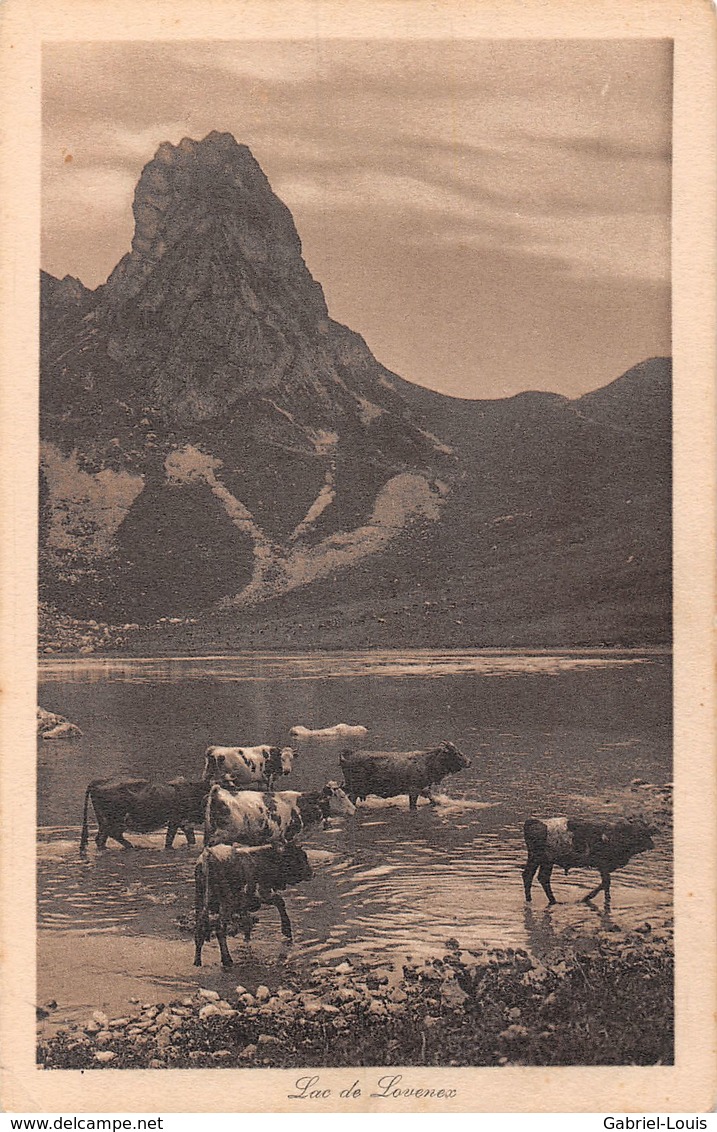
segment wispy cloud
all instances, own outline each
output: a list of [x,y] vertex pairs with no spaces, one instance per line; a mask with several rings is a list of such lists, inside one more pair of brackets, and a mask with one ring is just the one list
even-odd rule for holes
[[[310,260],[323,267],[327,291],[347,295],[350,288],[338,275],[353,269],[334,251],[354,228],[369,242],[379,229],[385,255],[401,258],[401,248],[418,250],[427,264],[444,253],[478,257],[508,252],[540,267],[548,290],[557,278],[665,285],[669,279],[671,48],[661,41],[317,41],[52,44],[46,48],[44,61],[43,244],[48,270],[75,273],[93,286],[105,278],[131,240],[133,190],[142,168],[161,143],[226,129],[252,149],[277,193],[291,209]],[[365,309],[355,282],[355,310]]]

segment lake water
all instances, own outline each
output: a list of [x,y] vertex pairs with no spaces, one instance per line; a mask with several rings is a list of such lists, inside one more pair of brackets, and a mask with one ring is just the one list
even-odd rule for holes
[[[571,925],[592,932],[612,921],[622,926],[667,917],[671,907],[671,839],[668,825],[652,852],[639,856],[614,877],[611,915],[578,899],[597,882],[597,873],[554,874],[558,905],[549,910],[536,881],[532,909],[524,904],[520,871],[526,858],[521,825],[527,816],[639,812],[652,793],[629,785],[635,777],[659,785],[671,780],[671,662],[664,652],[522,654],[419,651],[408,653],[360,653],[160,659],[50,659],[41,663],[39,703],[80,725],[82,740],[38,743],[38,1000],[57,999],[63,1019],[100,1004],[120,1012],[131,994],[149,1002],[200,984],[226,992],[239,981],[279,983],[284,965],[355,955],[381,960],[440,953],[451,936],[465,947],[526,946],[538,952],[551,948]],[[192,966],[193,944],[184,924],[193,906],[193,866],[196,855],[179,834],[173,854],[162,851],[162,834],[129,836],[142,851],[127,853],[115,845],[82,861],[77,854],[84,792],[91,778],[120,774],[152,778],[199,777],[208,744],[288,743],[291,726],[324,727],[339,722],[366,724],[371,749],[416,749],[450,739],[473,760],[469,769],[443,781],[439,804],[409,812],[407,799],[368,800],[352,819],[333,819],[328,829],[312,829],[305,841],[315,878],[286,894],[295,943],[283,942],[274,908],[262,908],[249,949],[234,939],[235,971],[223,973],[214,941],[207,946],[201,972]],[[292,742],[298,753],[289,787],[309,790],[341,777],[337,757],[345,742]]]

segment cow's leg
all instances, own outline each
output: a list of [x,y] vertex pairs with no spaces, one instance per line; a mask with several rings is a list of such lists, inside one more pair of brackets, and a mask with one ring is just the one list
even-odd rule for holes
[[245,905],[247,912],[257,912],[261,905],[262,897],[257,895],[257,887],[256,883],[250,883],[245,888],[244,895]]
[[409,793],[409,810],[417,810],[417,803],[418,793]]
[[584,902],[590,902],[601,890],[605,890],[605,899],[606,905],[609,905],[610,899],[610,873],[601,869],[601,880],[600,884],[584,897],[582,898]]
[[194,847],[196,843],[196,839],[193,826],[190,824],[184,824],[181,828],[185,836],[188,847]]
[[216,935],[220,950],[222,965],[225,969],[229,968],[233,966],[233,961],[227,946],[226,937],[227,921],[225,917],[224,910],[220,908],[219,918],[216,930]]
[[116,841],[125,849],[133,849],[136,847],[126,839],[124,835],[124,825],[113,825],[105,828],[103,832],[103,842],[101,846],[98,838],[98,848],[105,848],[107,839],[110,838]]
[[525,893],[525,899],[529,904],[531,901],[531,891],[533,879],[540,865],[540,860],[529,856],[525,866],[522,871],[522,875]]
[[202,952],[203,944],[209,937],[208,923],[209,919],[208,912],[204,907],[205,899],[205,878],[201,869],[198,865],[195,871],[195,951],[194,966],[202,966]]
[[550,905],[557,903],[551,885],[552,865],[544,862],[540,866],[538,872],[538,879],[546,894]]
[[280,916],[282,933],[290,942],[293,938],[291,924],[286,909],[285,902],[280,894],[274,893],[266,898],[265,903],[272,903],[277,907]]
[[178,825],[170,822],[168,825],[164,846],[165,850],[171,850],[173,847],[173,842],[178,830]]
[[[239,918],[245,942],[249,944],[253,927],[253,923],[250,912],[250,903],[246,893],[240,898],[239,911]],[[260,907],[259,901],[254,901],[255,907]]]

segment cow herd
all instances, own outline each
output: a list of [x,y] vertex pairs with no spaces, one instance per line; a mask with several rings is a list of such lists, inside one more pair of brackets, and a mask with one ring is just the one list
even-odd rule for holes
[[[357,804],[371,795],[386,798],[408,795],[410,809],[416,809],[419,796],[436,803],[430,789],[447,776],[467,768],[471,761],[448,741],[433,749],[407,752],[344,750],[338,758],[344,782],[331,781],[317,791],[276,790],[276,785],[292,771],[295,754],[291,747],[207,747],[201,779],[155,783],[139,778],[97,779],[87,786],[79,851],[85,854],[89,839],[89,801],[93,806],[98,826],[96,845],[103,850],[110,838],[126,849],[132,848],[125,832],[151,832],[166,828],[165,848],[170,850],[180,829],[190,847],[196,845],[195,826],[203,826],[203,848],[195,864],[195,965],[200,966],[203,946],[214,929],[225,969],[233,965],[225,937],[235,918],[248,941],[253,927],[252,915],[263,904],[273,904],[279,912],[283,936],[290,940],[293,934],[281,891],[312,877],[308,858],[296,839],[313,826],[328,822],[330,817],[351,817]],[[563,817],[526,820],[523,830],[529,858],[522,872],[526,901],[531,901],[531,885],[536,872],[550,904],[556,903],[550,882],[553,867],[598,869],[602,882],[583,899],[590,900],[602,889],[609,904],[611,873],[637,854],[653,847],[652,831],[642,821],[592,822]],[[342,724],[310,734],[306,728],[294,728],[291,734],[331,738],[363,737],[367,729]]]

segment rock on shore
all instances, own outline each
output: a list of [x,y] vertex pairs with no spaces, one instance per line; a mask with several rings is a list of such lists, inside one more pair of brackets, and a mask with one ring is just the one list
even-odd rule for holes
[[49,740],[69,738],[78,738],[82,737],[82,732],[76,724],[70,722],[63,716],[37,707],[37,734],[44,740]]
[[102,1011],[38,1044],[38,1063],[45,1068],[105,1068],[291,1067],[424,1064],[434,1066],[668,1064],[673,1061],[673,957],[669,927],[658,929],[648,922],[628,934],[610,923],[595,935],[566,934],[563,946],[544,961],[515,948],[482,952],[461,949],[457,940],[447,940],[445,955],[421,962],[406,961],[401,968],[346,960],[336,965],[315,965],[307,979],[286,968],[279,986],[260,985],[251,990],[239,983],[229,995],[202,988],[196,994],[164,1004],[131,1004],[124,1016],[110,1019]]

